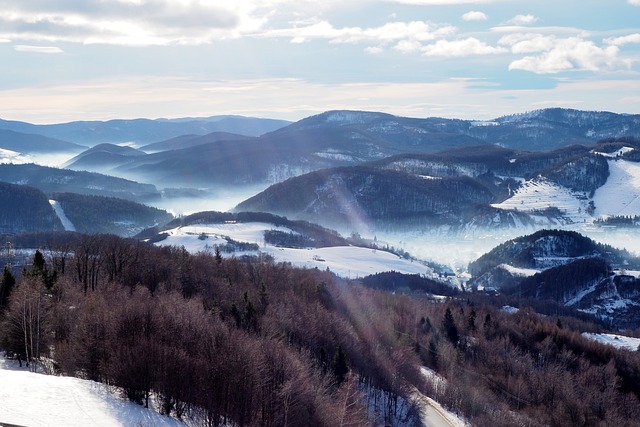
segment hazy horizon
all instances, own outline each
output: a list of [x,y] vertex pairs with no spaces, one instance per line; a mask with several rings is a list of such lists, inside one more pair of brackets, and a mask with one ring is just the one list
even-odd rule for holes
[[640,33],[638,0],[616,0],[603,7],[602,2],[570,0],[566,2],[493,0],[358,0],[346,2],[240,0],[233,2],[195,0],[135,0],[40,2],[5,0],[0,15],[0,57],[5,65],[2,70],[0,118],[35,123],[61,123],[76,120],[195,117],[229,114],[296,121],[307,116],[335,109],[378,111],[409,117],[441,117],[480,120],[549,107],[560,107],[621,113],[640,113]]

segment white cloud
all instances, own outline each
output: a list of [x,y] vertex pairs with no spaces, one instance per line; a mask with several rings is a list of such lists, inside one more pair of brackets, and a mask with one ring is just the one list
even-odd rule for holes
[[494,3],[499,0],[387,0],[387,1],[395,3],[417,5],[449,5],[472,4],[483,4]]
[[254,31],[265,23],[266,15],[254,15],[256,8],[251,2],[239,0],[235,2],[214,2],[203,0],[139,0],[84,0],[80,2],[73,0],[62,0],[54,2],[43,0],[4,0],[0,18],[0,37],[20,40],[47,41],[62,41],[82,43],[101,43],[135,45],[159,45],[173,43],[185,43],[196,44],[226,37],[236,37],[242,33]]
[[534,23],[539,19],[534,16],[535,15],[528,14],[526,15],[517,15],[508,22],[514,25],[529,25]]
[[407,54],[418,52],[422,49],[422,44],[416,40],[402,40],[394,46],[394,49],[402,53]]
[[503,48],[499,47],[493,47],[475,38],[471,37],[464,39],[451,41],[445,40],[439,40],[432,44],[423,47],[422,51],[425,56],[460,57],[474,55],[485,55],[503,53],[507,51]]
[[628,3],[635,6],[640,6],[640,0],[628,0]]
[[613,38],[609,38],[604,40],[605,43],[617,46],[621,46],[630,43],[640,43],[640,33],[630,34],[630,35]]
[[401,41],[415,42],[428,41],[455,33],[455,27],[447,26],[439,26],[423,21],[399,22],[391,22],[378,27],[363,28],[359,27],[349,27],[337,28],[327,21],[321,21],[294,28],[271,30],[255,36],[266,38],[290,38],[296,43],[317,39],[325,39],[335,43],[357,43],[373,41],[383,43],[397,43]]
[[488,17],[485,13],[478,11],[471,11],[462,15],[462,19],[465,21],[484,21],[488,19]]
[[385,50],[381,47],[377,46],[371,46],[373,47],[369,47],[365,48],[365,52],[371,54],[379,54],[383,52]]
[[533,33],[515,33],[504,36],[499,40],[498,45],[509,46],[512,53],[519,54],[542,52],[551,50],[554,46],[557,40],[555,36],[549,36]]
[[594,71],[630,68],[630,61],[619,58],[619,49],[615,46],[611,45],[603,48],[596,46],[593,42],[576,37],[569,38],[553,40],[553,46],[537,56],[526,56],[512,62],[509,66],[509,70],[523,70],[541,74],[579,70]]
[[14,50],[21,52],[39,53],[54,54],[62,53],[64,52],[61,48],[53,46],[43,46],[21,45],[16,45]]

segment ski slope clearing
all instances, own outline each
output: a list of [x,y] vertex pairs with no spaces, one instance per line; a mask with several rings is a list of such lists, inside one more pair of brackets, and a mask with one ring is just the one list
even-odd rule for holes
[[109,390],[106,385],[76,378],[56,376],[30,372],[0,355],[0,424],[5,423],[33,427],[45,427],[54,426],[77,427],[98,426],[102,427],[135,426],[178,427],[188,425],[173,418],[163,416],[155,411],[119,398]]
[[50,205],[51,205],[62,224],[66,232],[67,231],[76,231],[75,227],[65,214],[63,209],[59,202],[55,200],[49,200]]
[[627,337],[622,335],[612,334],[606,334],[586,333],[581,334],[587,338],[597,341],[601,343],[611,345],[617,348],[624,349],[632,351],[637,351],[640,345],[640,338]]
[[609,168],[609,176],[606,183],[596,190],[593,199],[595,206],[595,217],[620,216],[633,216],[640,215],[640,163],[632,162],[620,159],[618,160],[608,160]]
[[289,262],[296,267],[327,269],[342,277],[351,278],[362,277],[380,272],[395,271],[408,274],[432,274],[432,269],[418,262],[413,262],[386,251],[352,246],[347,246],[320,248],[306,248],[302,249],[279,247],[264,242],[264,230],[275,230],[288,233],[293,231],[285,227],[279,227],[266,223],[233,223],[231,224],[205,224],[181,227],[167,231],[169,236],[157,245],[163,245],[184,246],[190,253],[205,252],[213,253],[216,247],[227,243],[224,237],[228,237],[236,241],[257,244],[260,249],[256,252],[236,252],[231,255],[222,256],[235,256],[264,254],[272,256],[276,262]]

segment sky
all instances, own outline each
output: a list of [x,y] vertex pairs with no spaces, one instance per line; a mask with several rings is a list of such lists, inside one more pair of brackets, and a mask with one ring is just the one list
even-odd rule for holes
[[228,114],[295,120],[333,109],[379,111],[410,117],[439,117],[486,120],[504,115],[552,107],[640,114],[640,0],[321,0],[0,0],[0,115],[1,119],[45,123],[122,118],[199,117]]

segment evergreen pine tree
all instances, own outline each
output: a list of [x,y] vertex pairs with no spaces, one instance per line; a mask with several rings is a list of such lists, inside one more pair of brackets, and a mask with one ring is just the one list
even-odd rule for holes
[[2,281],[0,284],[0,310],[7,306],[9,297],[12,291],[15,286],[16,281],[8,266],[5,266]]
[[349,371],[346,355],[343,350],[341,346],[339,345],[336,350],[333,361],[333,372],[337,388],[344,382]]
[[447,308],[443,319],[443,328],[448,339],[455,345],[457,345],[459,338],[459,334],[450,308]]

